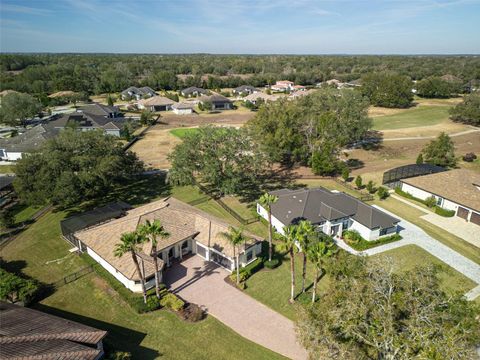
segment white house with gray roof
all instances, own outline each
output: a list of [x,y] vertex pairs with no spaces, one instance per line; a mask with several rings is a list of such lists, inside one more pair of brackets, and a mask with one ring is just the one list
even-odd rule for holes
[[[279,233],[284,234],[284,227],[306,219],[325,233],[332,236],[340,236],[344,230],[356,230],[365,240],[376,240],[382,237],[396,233],[399,220],[345,193],[330,191],[324,188],[302,189],[296,190],[284,189],[270,192],[270,194],[277,196],[279,200],[271,206],[272,216],[272,225]],[[257,213],[268,221],[268,211],[257,203]]]

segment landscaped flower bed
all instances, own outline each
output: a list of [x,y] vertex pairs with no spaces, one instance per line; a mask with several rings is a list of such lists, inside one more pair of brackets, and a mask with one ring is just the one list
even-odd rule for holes
[[343,232],[342,236],[344,240],[349,246],[358,251],[362,251],[382,245],[397,241],[402,239],[402,236],[398,234],[393,234],[393,235],[376,240],[369,241],[360,236],[358,232],[354,230],[347,230]]

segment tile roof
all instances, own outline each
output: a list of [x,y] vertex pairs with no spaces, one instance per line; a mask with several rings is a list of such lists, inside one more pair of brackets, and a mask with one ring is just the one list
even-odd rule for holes
[[140,100],[138,103],[144,106],[163,106],[172,105],[176,102],[168,98],[161,96],[153,96],[153,97],[146,99]]
[[[133,260],[127,255],[121,258],[117,258],[113,254],[115,246],[118,242],[122,233],[135,231],[139,225],[148,220],[159,220],[170,235],[167,239],[158,239],[158,247],[159,251],[188,238],[193,238],[200,243],[218,250],[229,256],[233,256],[233,248],[220,234],[228,230],[229,224],[200,210],[173,198],[165,198],[127,211],[125,216],[105,222],[101,224],[75,232],[76,237],[129,279],[139,280]],[[143,244],[141,258],[148,261],[144,262],[146,277],[154,273],[153,261],[148,256],[151,251],[150,243]],[[262,239],[249,233],[245,233],[249,239],[246,243],[247,248]]]
[[284,189],[270,192],[278,197],[278,201],[272,205],[272,215],[286,225],[293,224],[303,219],[308,220],[315,224],[347,217],[350,217],[370,229],[380,228],[388,228],[399,222],[399,220],[369,205],[362,202],[351,196],[341,192],[332,192],[324,188],[317,188],[315,189],[306,189],[294,190]]
[[0,301],[0,339],[1,359],[94,359],[100,354],[100,350],[92,348],[106,336],[107,332],[78,323],[32,309]]
[[265,101],[275,101],[280,98],[278,97],[280,96],[266,94],[262,92],[258,92],[249,95],[243,98],[243,100],[248,101],[255,101],[258,99],[262,99]]
[[461,169],[456,169],[447,171],[404,179],[400,180],[404,183],[414,186],[431,193],[478,211],[480,211],[480,174],[471,170]]

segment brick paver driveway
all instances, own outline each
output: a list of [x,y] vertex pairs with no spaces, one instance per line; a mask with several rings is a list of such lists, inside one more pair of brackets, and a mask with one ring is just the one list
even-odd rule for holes
[[205,307],[209,314],[215,317],[242,336],[271,350],[293,359],[307,359],[307,352],[298,344],[293,322],[230,285],[223,280],[229,273],[222,268],[211,262],[207,262],[198,256],[193,257],[173,266],[165,273],[165,282],[173,292],[188,301]]

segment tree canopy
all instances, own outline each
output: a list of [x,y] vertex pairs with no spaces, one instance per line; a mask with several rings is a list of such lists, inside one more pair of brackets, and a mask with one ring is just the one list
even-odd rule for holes
[[340,147],[363,138],[371,126],[371,121],[368,117],[368,101],[357,92],[346,90],[322,89],[316,92],[293,101],[281,100],[262,106],[254,118],[248,122],[247,127],[250,134],[255,138],[272,161],[286,163],[298,162],[316,167],[318,173],[330,173],[335,171],[337,151]]
[[196,181],[210,185],[222,194],[234,194],[258,183],[258,175],[264,171],[266,163],[266,158],[258,146],[244,130],[227,127],[219,127],[208,126],[199,128],[198,132],[187,135],[181,143],[177,145],[169,156],[172,166],[169,175],[169,182],[181,185],[192,184]]
[[455,149],[453,141],[451,139],[446,133],[442,132],[437,138],[430,141],[425,147],[422,151],[423,155],[423,160],[427,163],[439,166],[450,167],[454,167],[456,163],[456,160],[454,151]]
[[26,156],[18,161],[16,167],[16,178],[14,185],[17,193],[21,199],[30,204],[43,204],[49,202],[65,207],[73,205],[79,202],[96,198],[107,193],[123,180],[139,172],[143,167],[134,153],[123,151],[122,147],[114,137],[104,135],[102,131],[94,131],[82,132],[67,128],[56,137],[46,142],[39,151]]
[[34,97],[28,94],[12,92],[2,97],[0,111],[0,123],[16,126],[17,125],[24,125],[26,120],[39,114],[42,109],[42,104]]
[[416,83],[417,95],[427,98],[447,98],[457,96],[462,90],[461,88],[462,84],[458,82],[449,81],[445,80],[440,77],[433,76],[421,80]]
[[366,74],[362,79],[362,85],[359,90],[367,97],[368,97],[372,105],[390,108],[406,108],[411,106],[413,98],[412,87],[413,89],[413,81],[407,76],[394,73],[384,72]]
[[469,124],[476,126],[480,126],[480,93],[473,93],[465,96],[463,101],[450,110],[450,116],[452,120]]
[[441,290],[436,268],[416,268],[410,272],[395,273],[391,262],[353,259],[349,257],[342,260],[336,260],[335,271],[329,272],[334,279],[320,301],[304,310],[298,323],[298,327],[301,339],[312,358],[369,359],[470,359],[475,357],[475,347],[480,343],[479,306],[467,301],[461,294],[455,295],[447,294]]

